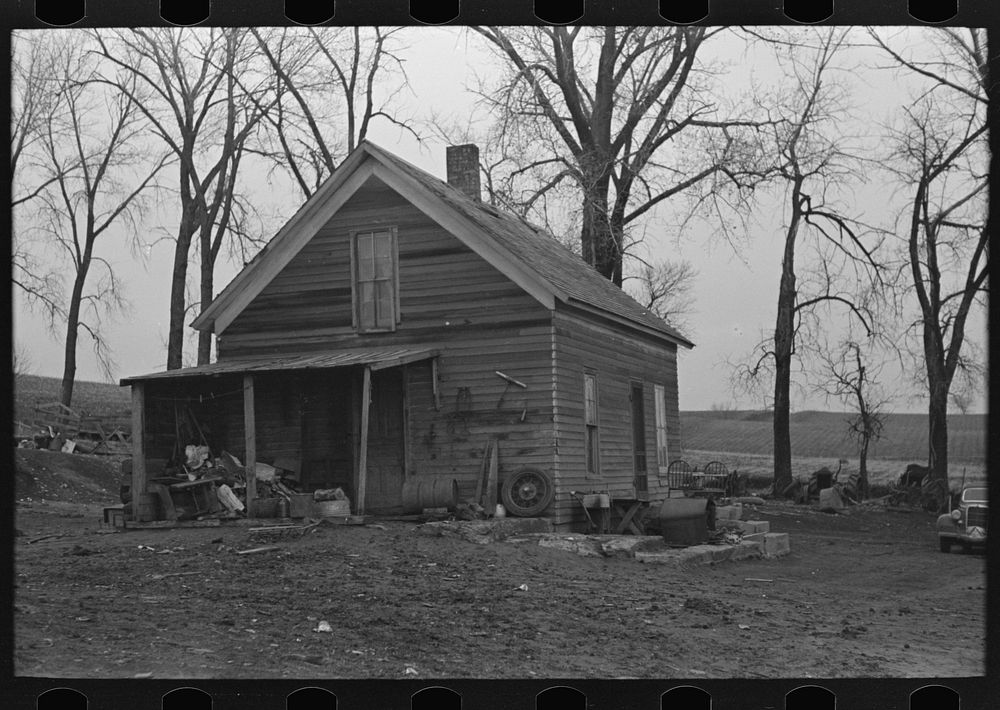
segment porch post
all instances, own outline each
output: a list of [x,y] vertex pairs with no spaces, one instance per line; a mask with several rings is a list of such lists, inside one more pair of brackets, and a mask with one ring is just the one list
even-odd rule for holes
[[132,410],[132,432],[131,436],[132,464],[131,486],[133,507],[133,518],[138,519],[137,512],[138,498],[139,494],[147,492],[147,480],[145,448],[144,414],[145,400],[145,385],[141,382],[133,382],[131,386]]
[[359,474],[357,496],[357,515],[364,515],[367,458],[370,401],[371,387],[371,368],[367,365],[364,370],[361,404],[361,422],[359,461]]
[[256,458],[255,404],[254,393],[254,382],[252,374],[244,374],[243,384],[244,404],[245,453],[247,517],[255,517],[254,506],[253,502],[256,498],[256,474],[255,470]]

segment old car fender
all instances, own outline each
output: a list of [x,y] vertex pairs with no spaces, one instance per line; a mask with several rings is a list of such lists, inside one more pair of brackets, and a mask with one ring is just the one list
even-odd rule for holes
[[938,532],[944,532],[953,533],[957,531],[957,528],[954,521],[949,514],[943,514],[938,517],[936,525]]

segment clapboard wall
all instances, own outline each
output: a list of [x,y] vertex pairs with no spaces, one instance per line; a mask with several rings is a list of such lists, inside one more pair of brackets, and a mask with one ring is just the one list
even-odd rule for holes
[[[548,310],[440,226],[373,176],[235,319],[218,338],[219,359],[266,354],[296,354],[343,347],[370,347],[473,340],[493,344],[517,336],[520,328],[547,322]],[[400,321],[393,333],[358,334],[353,330],[351,307],[350,231],[388,228],[396,226],[398,239]]]
[[[584,522],[582,510],[568,492],[610,492],[614,497],[635,497],[632,418],[630,390],[632,382],[642,383],[649,500],[661,499],[666,489],[660,483],[657,466],[654,384],[664,385],[669,460],[677,458],[680,450],[676,347],[657,339],[644,337],[630,329],[567,309],[560,309],[553,315],[555,384],[554,425],[557,445],[555,455],[559,489],[554,513],[559,524]],[[598,396],[599,473],[587,473],[585,458],[584,375],[589,372],[596,376]]]
[[[267,354],[281,356],[344,348],[407,346],[438,350],[436,399],[430,361],[406,365],[407,476],[452,476],[459,481],[461,497],[473,497],[486,440],[497,438],[501,476],[528,465],[553,473],[551,312],[491,265],[377,179],[372,177],[291,261],[218,338],[219,360]],[[394,333],[357,334],[351,324],[350,231],[396,227],[398,244],[400,320]],[[524,389],[508,383],[495,372],[502,372],[528,386]]]

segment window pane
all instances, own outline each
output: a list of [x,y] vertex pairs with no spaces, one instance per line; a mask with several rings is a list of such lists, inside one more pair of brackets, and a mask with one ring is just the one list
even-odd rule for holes
[[359,324],[362,329],[375,327],[375,298],[374,294],[375,286],[374,282],[361,282],[358,284],[359,302]]
[[665,468],[668,464],[667,439],[666,414],[665,390],[662,385],[655,385],[654,390],[656,409],[657,458],[658,465]]
[[394,323],[394,297],[391,281],[377,281],[375,284],[377,298],[376,305],[376,327],[381,328],[391,328]]
[[369,233],[357,235],[357,247],[356,252],[358,263],[358,279],[361,281],[366,281],[374,278],[374,266],[373,235]]
[[596,378],[592,375],[585,375],[585,422],[589,425],[596,425],[597,421],[596,411],[597,407],[596,396]]
[[391,233],[384,232],[373,234],[374,244],[374,274],[376,278],[392,278],[393,274],[393,262]]

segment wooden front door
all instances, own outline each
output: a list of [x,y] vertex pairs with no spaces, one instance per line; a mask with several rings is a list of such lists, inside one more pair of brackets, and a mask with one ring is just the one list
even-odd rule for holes
[[402,490],[405,466],[404,431],[404,391],[402,370],[398,368],[372,372],[369,422],[366,497],[365,507],[368,512],[399,512],[402,508]]

